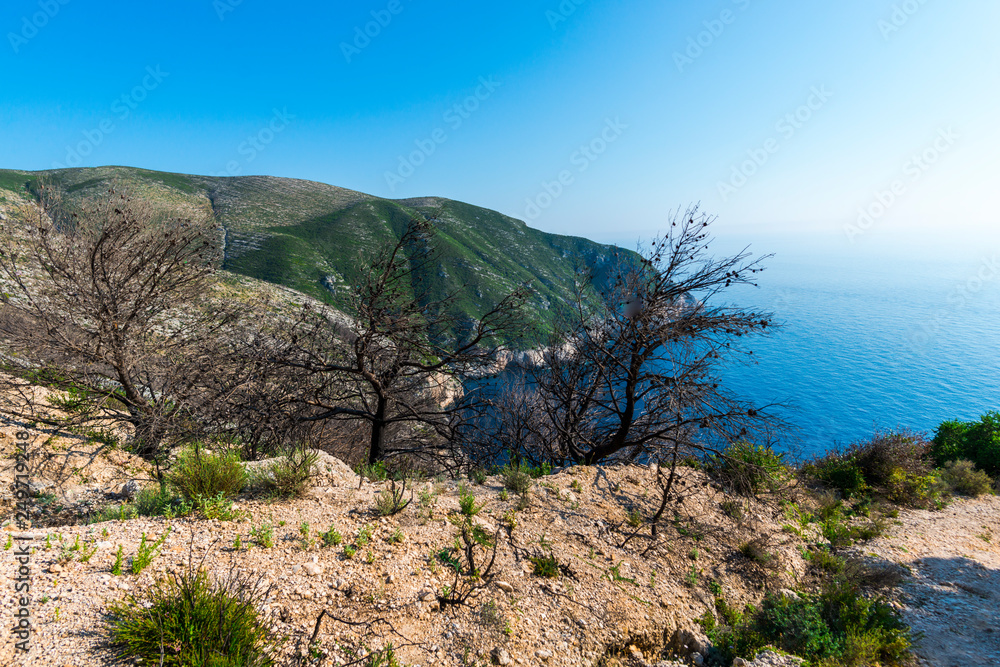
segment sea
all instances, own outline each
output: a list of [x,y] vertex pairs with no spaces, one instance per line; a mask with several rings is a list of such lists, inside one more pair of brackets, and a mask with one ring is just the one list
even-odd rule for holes
[[758,287],[727,291],[727,301],[742,308],[772,311],[780,326],[767,336],[747,341],[753,363],[728,365],[723,371],[723,380],[731,390],[758,403],[781,403],[776,412],[790,425],[781,435],[776,447],[804,460],[870,438],[876,430],[907,428],[931,436],[942,420],[975,420],[986,411],[1000,408],[1000,245],[971,235],[956,245],[943,227],[938,238],[921,236],[919,243],[858,238],[851,244],[835,238],[791,240],[786,236],[761,239],[750,247],[758,253],[775,252],[756,279]]

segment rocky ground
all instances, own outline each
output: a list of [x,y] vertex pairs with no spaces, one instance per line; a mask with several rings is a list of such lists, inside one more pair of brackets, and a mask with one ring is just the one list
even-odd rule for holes
[[[796,587],[809,579],[799,548],[805,539],[780,528],[786,520],[776,506],[744,503],[742,516],[720,505],[728,498],[703,472],[683,468],[684,499],[669,510],[658,541],[651,541],[648,526],[632,527],[629,514],[651,517],[657,504],[654,470],[637,466],[573,467],[534,481],[526,506],[493,475],[478,485],[464,481],[482,509],[473,520],[497,540],[496,562],[486,584],[460,605],[442,605],[439,596],[455,579],[436,555],[453,545],[458,532],[460,482],[441,479],[413,483],[405,495],[413,502],[396,516],[380,517],[375,502],[389,485],[361,480],[340,460],[321,455],[317,475],[303,499],[272,501],[247,496],[236,500],[237,520],[156,517],[86,523],[87,513],[117,502],[127,481],[149,477],[143,463],[124,452],[79,438],[30,430],[37,497],[30,542],[32,637],[28,656],[14,651],[15,638],[5,632],[0,649],[0,665],[100,665],[112,661],[103,630],[108,602],[148,589],[158,578],[201,562],[215,577],[240,572],[262,576],[271,589],[262,608],[286,642],[284,652],[290,657],[307,644],[322,610],[315,664],[332,665],[349,661],[345,647],[394,645],[406,665],[596,665],[600,661],[630,666],[697,663],[703,639],[694,620],[713,608],[713,588],[735,605],[759,601],[765,591]],[[1000,499],[957,501],[941,512],[904,511],[886,536],[862,545],[860,554],[906,565],[912,572],[896,595],[909,623],[923,634],[916,646],[927,666],[1000,664],[997,627],[1000,592]],[[0,427],[0,501],[5,516],[11,516],[14,432],[22,427],[11,424]],[[0,599],[4,610],[15,608],[13,547],[0,558]],[[127,572],[144,534],[151,540],[167,534],[151,565],[138,575]],[[738,547],[756,538],[778,559],[767,569],[743,556]],[[561,567],[558,578],[536,577],[531,557],[551,553]],[[344,539],[340,546],[323,546],[320,534],[334,527]],[[275,544],[266,548],[253,539],[270,524]],[[78,542],[96,550],[86,563],[70,548]],[[111,574],[119,545],[124,555],[125,574]],[[792,664],[772,654],[759,656],[756,665]],[[24,536],[8,521],[3,533]],[[358,545],[351,556],[346,544]]]
[[862,553],[906,566],[912,576],[906,577],[897,592],[905,620],[919,637],[915,643],[915,652],[923,665],[938,667],[969,667],[973,665],[1000,665],[1000,496],[985,496],[975,500],[959,500],[939,511],[911,510],[900,513],[899,521],[883,536],[860,547]]

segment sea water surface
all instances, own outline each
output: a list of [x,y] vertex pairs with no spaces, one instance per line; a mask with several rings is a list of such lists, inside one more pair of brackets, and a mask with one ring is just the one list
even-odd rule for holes
[[917,251],[820,244],[779,249],[758,279],[759,289],[748,288],[728,295],[738,306],[772,311],[783,326],[771,335],[747,342],[757,364],[728,367],[722,375],[731,389],[759,403],[781,402],[789,405],[777,411],[792,426],[779,443],[780,448],[806,458],[870,437],[874,430],[905,427],[931,434],[939,423],[948,419],[972,420],[988,410],[1000,410],[1000,250],[996,246],[964,247],[961,252],[943,252],[927,246]]

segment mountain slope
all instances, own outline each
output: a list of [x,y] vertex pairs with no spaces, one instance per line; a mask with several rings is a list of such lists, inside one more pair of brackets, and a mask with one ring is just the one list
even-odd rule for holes
[[103,167],[32,172],[0,170],[0,191],[30,197],[41,177],[61,186],[70,200],[96,196],[116,181],[170,214],[184,217],[215,214],[225,230],[225,270],[297,289],[346,310],[346,296],[362,275],[364,260],[379,248],[395,242],[413,215],[436,216],[435,229],[442,262],[419,277],[435,296],[456,293],[455,312],[463,320],[455,334],[520,284],[530,283],[534,291],[527,305],[532,323],[536,326],[535,343],[550,329],[560,309],[565,306],[581,269],[591,270],[600,286],[619,255],[626,261],[634,260],[635,254],[581,238],[545,233],[498,212],[448,199],[429,197],[393,201],[317,182],[264,176],[216,177],[176,174],[121,167]]

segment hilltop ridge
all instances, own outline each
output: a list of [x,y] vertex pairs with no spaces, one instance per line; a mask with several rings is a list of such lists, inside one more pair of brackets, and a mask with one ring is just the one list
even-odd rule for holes
[[168,173],[128,167],[101,167],[35,171],[0,170],[0,196],[7,193],[26,199],[33,199],[40,178],[62,187],[69,204],[96,195],[115,182],[124,185],[162,211],[180,217],[215,215],[225,233],[224,270],[295,289],[342,309],[348,309],[347,294],[362,275],[364,263],[358,259],[396,241],[413,216],[433,217],[441,263],[416,277],[429,287],[431,298],[457,293],[453,308],[461,323],[475,321],[518,285],[530,284],[533,291],[526,305],[528,320],[536,329],[530,339],[539,343],[571,298],[581,271],[591,271],[595,279],[587,294],[595,299],[617,260],[633,261],[637,254],[581,238],[543,232],[496,211],[436,196],[391,200],[332,185],[298,179],[267,176],[216,177]]

